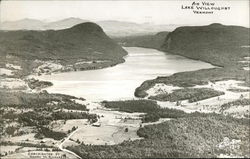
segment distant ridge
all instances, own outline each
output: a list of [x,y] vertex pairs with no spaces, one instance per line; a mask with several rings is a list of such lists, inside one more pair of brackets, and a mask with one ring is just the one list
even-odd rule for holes
[[41,26],[44,26],[45,24],[45,23],[39,20],[31,19],[25,18],[27,19],[24,19],[16,21],[8,21],[0,23],[0,29],[3,30],[41,30]]
[[90,22],[88,20],[84,20],[79,18],[70,17],[72,18],[68,18],[53,22],[43,24],[45,25],[39,30],[50,30],[48,29],[55,30],[64,29],[69,28],[75,25],[86,22]]
[[[155,25],[147,23],[141,24],[130,22],[111,20],[103,20],[105,21],[100,21],[94,22],[101,26],[106,33],[110,36],[117,37],[124,36],[137,35],[154,34],[158,32],[165,31],[172,31],[177,27],[179,26],[171,24],[169,25]],[[71,17],[69,18],[68,18],[52,22],[46,22],[38,20],[30,19],[26,19],[15,21],[8,21],[0,23],[0,29],[3,30],[59,30],[63,29],[70,28],[75,25],[86,22],[90,22],[88,20],[84,20],[79,18]]]

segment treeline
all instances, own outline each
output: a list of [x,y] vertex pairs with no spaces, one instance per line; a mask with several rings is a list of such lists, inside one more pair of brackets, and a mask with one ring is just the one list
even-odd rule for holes
[[174,102],[184,100],[188,100],[190,103],[195,102],[206,99],[213,97],[219,96],[224,94],[224,92],[214,90],[210,88],[185,88],[183,89],[179,89],[175,90],[171,93],[161,94],[154,96],[150,96],[149,99],[157,100],[162,101],[167,101]]
[[90,114],[86,112],[67,112],[59,111],[51,113],[49,112],[40,112],[31,111],[27,112],[19,114],[18,118],[18,122],[23,124],[27,126],[41,126],[51,124],[49,123],[55,120],[61,120],[78,119],[87,119],[93,122],[96,122],[97,120],[97,115],[95,114]]
[[157,121],[161,118],[179,118],[189,116],[196,116],[201,114],[197,112],[188,114],[181,110],[165,108],[161,108],[157,103],[156,101],[146,100],[127,100],[125,101],[106,101],[102,102],[106,108],[111,108],[120,111],[132,113],[134,112],[145,113],[145,115],[141,115],[142,119],[142,122],[146,123],[149,122],[153,122]]
[[[117,145],[83,145],[68,147],[68,149],[74,152],[83,158],[171,158],[196,157],[194,158],[207,157],[212,158],[222,154],[220,153],[246,157],[250,157],[248,140],[249,138],[249,125],[248,127],[249,120],[241,120],[216,114],[207,114],[204,116],[201,114],[195,117],[187,116],[189,117],[180,118],[155,125],[150,125],[140,128],[137,135],[146,139],[131,141],[126,141]],[[228,137],[230,140],[235,139],[241,140],[240,147],[236,152],[234,149],[227,149],[226,151],[215,146],[224,140],[224,137]]]
[[161,108],[160,107],[157,103],[158,102],[147,100],[128,100],[124,101],[104,101],[102,102],[106,108],[110,108],[117,109],[119,111],[127,112],[130,113],[137,112],[146,113],[154,111],[157,109]]
[[248,105],[249,107],[250,103],[250,99],[246,98],[242,99],[240,99],[230,102],[226,103],[222,105],[221,106],[221,110],[219,111],[223,111],[231,107],[232,106],[241,106],[239,105],[243,106],[247,106]]
[[[96,114],[90,114],[86,112],[66,112],[60,111],[54,112],[50,112],[42,111],[44,112],[28,111],[30,112],[20,113],[18,116],[18,122],[24,125],[25,126],[34,126],[36,127],[38,132],[35,136],[35,138],[41,139],[46,138],[52,138],[56,140],[60,140],[66,136],[66,134],[62,132],[56,132],[50,129],[45,127],[45,126],[49,125],[52,121],[58,120],[62,120],[79,119],[87,119],[92,123],[96,122],[98,120]],[[10,128],[6,130],[6,133],[13,135],[15,131],[15,129],[10,127]]]
[[61,108],[73,110],[77,110],[88,111],[88,110],[85,105],[77,103],[74,101],[73,101],[69,100],[71,101],[66,101],[58,103],[56,106],[59,108]]
[[4,107],[25,108],[31,108],[36,109],[36,111],[48,110],[51,111],[51,110],[64,108],[66,109],[87,110],[85,105],[77,103],[71,99],[76,99],[78,98],[72,96],[59,94],[50,94],[46,92],[36,93],[15,92],[0,91],[1,101],[1,106]]
[[39,128],[38,126],[38,132],[34,137],[39,139],[48,138],[52,138],[56,140],[59,140],[63,139],[66,135],[65,133],[61,132],[57,132],[53,131],[48,128],[40,126]]
[[52,116],[54,120],[62,120],[77,119],[87,119],[93,122],[96,122],[97,120],[97,115],[95,114],[90,114],[86,112],[69,112],[60,111],[52,113],[52,115],[50,116]]
[[20,113],[18,117],[18,122],[25,125],[26,126],[33,126],[48,125],[52,120],[53,122],[53,119],[51,115],[49,114],[51,113],[46,112],[42,112],[28,111],[30,112]]

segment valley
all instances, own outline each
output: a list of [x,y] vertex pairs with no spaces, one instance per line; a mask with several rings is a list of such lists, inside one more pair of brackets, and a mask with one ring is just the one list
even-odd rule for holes
[[[172,158],[181,157],[217,157],[221,156],[238,157],[249,157],[249,108],[250,104],[249,95],[249,72],[246,68],[249,60],[249,47],[242,46],[249,46],[249,28],[234,26],[226,26],[219,24],[212,24],[207,26],[185,27],[180,27],[171,32],[163,32],[153,35],[143,35],[110,39],[97,25],[90,23],[83,23],[68,29],[56,31],[20,31],[0,32],[1,43],[9,45],[0,45],[1,55],[1,81],[0,88],[2,121],[1,126],[1,135],[5,138],[1,142],[1,158],[11,158],[19,156],[26,158],[45,153],[49,153],[56,157],[79,158],[141,158],[168,157]],[[116,42],[124,47],[119,46]]]

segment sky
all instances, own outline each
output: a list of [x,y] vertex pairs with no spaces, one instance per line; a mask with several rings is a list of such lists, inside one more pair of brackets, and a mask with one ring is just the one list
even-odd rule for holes
[[73,17],[94,21],[107,20],[127,21],[141,23],[166,24],[177,24],[200,25],[204,25],[214,23],[221,23],[227,25],[237,25],[249,27],[249,0],[210,0],[206,2],[213,2],[217,6],[230,7],[230,10],[216,11],[212,14],[194,14],[192,10],[185,9],[181,9],[182,6],[190,6],[194,2],[202,3],[207,1],[193,0],[180,0],[176,1],[170,0],[163,0],[159,1],[155,0],[133,1],[132,0],[126,1],[121,0],[111,1],[106,0],[98,1],[97,0],[91,1],[82,1],[74,0],[68,1],[64,0],[58,1],[35,0],[31,1],[26,0],[22,1],[6,0],[2,0],[0,4],[0,21],[13,21],[26,18],[50,21],[54,21],[66,18]]

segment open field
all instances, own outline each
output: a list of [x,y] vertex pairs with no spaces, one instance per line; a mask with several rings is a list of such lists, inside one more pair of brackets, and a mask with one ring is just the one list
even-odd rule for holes
[[[240,85],[244,82],[241,81],[229,80],[225,81],[211,82],[205,85],[197,85],[190,88],[208,88],[225,93],[215,97],[211,97],[207,99],[200,100],[195,102],[191,102],[187,100],[180,100],[177,102],[169,102],[165,101],[157,102],[161,107],[166,108],[170,108],[179,109],[189,113],[197,111],[205,113],[212,113],[210,112],[222,113],[223,111],[223,105],[229,102],[238,101],[236,100],[242,101],[246,100],[247,102],[249,99],[249,87],[244,86]],[[241,104],[235,105],[233,103],[229,106],[231,110],[227,112],[229,113],[223,112],[226,114],[241,118],[243,117],[247,117],[249,112],[250,111],[248,106],[246,105]],[[154,87],[152,87],[150,93],[155,94],[156,94],[160,91]],[[242,91],[231,91],[235,89],[240,90]]]
[[[29,150],[35,153],[39,149],[44,148],[48,148],[57,149],[57,144],[60,143],[60,140],[66,137],[72,131],[72,127],[68,127],[71,119],[80,120],[84,120],[85,123],[90,123],[95,121],[93,120],[97,120],[95,115],[89,113],[85,105],[77,103],[73,100],[83,100],[71,96],[59,94],[49,94],[46,92],[34,93],[30,93],[18,91],[0,91],[1,99],[1,106],[0,108],[3,121],[1,121],[1,138],[2,136],[1,144],[1,148],[6,149],[15,146],[20,146],[25,148],[30,147],[37,148],[34,150]],[[20,150],[12,149],[5,153],[1,154],[1,157],[8,157],[10,158],[18,154],[27,158],[27,155],[32,157],[32,155],[28,154],[28,151]],[[53,128],[52,124],[58,121],[61,121],[62,128],[60,129]],[[65,153],[59,152],[60,156]],[[53,156],[56,152],[51,152]],[[67,125],[67,120],[69,120],[69,122]],[[48,153],[46,149],[45,153]],[[45,154],[46,156],[51,154]]]
[[[97,122],[91,125],[87,124],[88,125],[84,124],[78,126],[78,130],[75,134],[71,136],[71,139],[76,142],[81,143],[97,145],[103,145],[107,144],[110,145],[117,144],[129,139],[134,140],[132,139],[137,139],[138,137],[136,133],[140,126],[141,120],[140,115],[143,113],[129,113],[121,112],[109,109],[108,109],[97,103],[89,102],[88,103],[85,102],[85,103],[91,114],[97,114],[99,118]],[[126,128],[128,128],[128,132],[124,132]],[[67,142],[64,144],[68,145]]]

